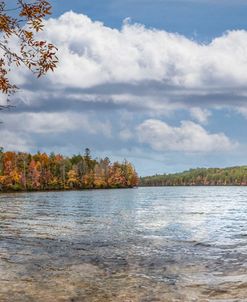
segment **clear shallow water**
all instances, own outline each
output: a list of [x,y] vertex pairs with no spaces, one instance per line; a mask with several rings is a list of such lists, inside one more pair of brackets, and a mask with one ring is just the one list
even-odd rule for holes
[[155,187],[124,190],[102,190],[96,191],[33,193],[0,195],[0,301],[41,301],[103,301],[145,302],[164,301],[247,301],[247,187],[195,187],[159,188]]

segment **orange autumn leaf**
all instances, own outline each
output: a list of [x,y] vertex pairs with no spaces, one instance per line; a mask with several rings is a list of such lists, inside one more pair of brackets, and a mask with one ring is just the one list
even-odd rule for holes
[[[17,5],[15,8],[9,7],[9,3],[6,1],[0,1],[0,33],[1,31],[0,47],[2,51],[2,56],[0,59],[0,92],[9,95],[15,92],[17,88],[15,84],[9,81],[9,75],[12,71],[13,65],[17,67],[23,64],[35,75],[39,77],[45,74],[49,71],[52,71],[57,67],[58,59],[56,55],[57,49],[54,45],[45,41],[40,41],[35,39],[35,33],[43,30],[45,17],[51,14],[51,4],[45,0],[37,0],[32,3],[24,0],[17,0]],[[11,39],[17,39],[19,45],[17,49],[13,49],[10,45]]]

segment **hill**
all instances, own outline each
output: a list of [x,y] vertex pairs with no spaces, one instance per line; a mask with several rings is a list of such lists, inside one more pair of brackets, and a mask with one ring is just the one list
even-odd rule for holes
[[202,168],[192,169],[179,173],[159,175],[149,176],[140,178],[140,186],[218,186],[239,185],[243,186],[247,185],[247,166],[235,166],[237,167],[219,168]]

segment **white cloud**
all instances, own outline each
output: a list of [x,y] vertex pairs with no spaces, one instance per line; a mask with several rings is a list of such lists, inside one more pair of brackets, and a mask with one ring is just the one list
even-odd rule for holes
[[246,119],[247,119],[247,107],[245,106],[241,106],[243,107],[238,107],[236,108],[236,112],[240,114]]
[[196,152],[201,152],[224,151],[232,149],[235,145],[225,134],[221,133],[212,134],[207,132],[204,128],[197,124],[193,122],[189,121],[182,121],[180,127],[174,127],[170,126],[166,123],[159,120],[150,119],[145,121],[137,127],[137,133],[139,141],[146,144],[150,145],[154,150],[159,151],[173,151]]
[[208,118],[211,116],[211,112],[209,110],[200,108],[198,107],[194,107],[190,109],[191,116],[200,123],[205,124],[208,122]]
[[1,130],[0,133],[1,140],[0,141],[0,146],[5,148],[3,149],[7,150],[22,151],[24,152],[29,151],[32,147],[32,143],[30,139],[24,135],[20,135],[19,133],[15,133],[11,131],[5,130]]
[[120,139],[128,141],[126,140],[129,140],[134,137],[133,132],[131,130],[127,129],[122,129],[119,133]]
[[8,96],[6,94],[0,93],[0,106],[4,106],[3,107],[7,105],[8,105]]
[[243,30],[229,32],[206,45],[197,43],[177,34],[172,34],[162,30],[148,29],[141,25],[125,23],[122,30],[112,29],[99,22],[93,22],[85,15],[68,12],[59,18],[47,21],[45,37],[53,41],[59,47],[60,63],[59,69],[51,77],[54,83],[76,87],[91,87],[95,85],[106,83],[127,82],[149,80],[161,81],[174,86],[189,88],[207,86],[222,87],[245,85],[247,78],[246,70],[247,66],[246,54],[247,50],[247,32]]
[[92,134],[102,134],[107,137],[111,137],[111,126],[109,122],[104,122],[97,120],[93,114],[89,114],[87,115],[82,113],[64,112],[46,113],[48,112],[39,112],[37,113],[15,113],[3,114],[2,119],[4,123],[4,126],[13,131],[17,128],[17,132],[25,133],[42,134],[56,134],[63,133],[71,131],[77,131],[86,132]]
[[[133,99],[142,107],[165,111],[164,107],[169,102],[177,102],[182,107],[193,101],[193,107],[199,107],[202,98],[212,105],[218,102],[222,103],[229,102],[234,106],[237,102],[238,97],[246,98],[247,66],[247,31],[242,30],[230,31],[206,44],[202,44],[175,33],[169,33],[164,30],[148,29],[141,25],[125,22],[121,30],[109,28],[102,23],[93,21],[85,15],[72,12],[67,12],[59,18],[48,20],[42,37],[51,41],[58,47],[60,63],[58,69],[43,80],[47,97],[59,97],[63,98],[69,95],[81,101],[102,102],[109,100],[115,103],[125,104],[130,107]],[[22,75],[29,84],[30,78],[25,71]],[[72,96],[71,89],[75,89]],[[90,92],[84,90],[90,88]]]

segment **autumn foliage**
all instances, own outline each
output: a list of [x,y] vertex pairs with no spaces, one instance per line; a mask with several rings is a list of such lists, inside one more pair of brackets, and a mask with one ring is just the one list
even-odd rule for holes
[[71,157],[65,157],[59,154],[54,154],[38,153],[34,155],[28,153],[4,152],[0,148],[0,191],[28,191],[51,190],[87,189],[102,188],[130,188],[138,185],[138,177],[136,171],[128,161],[111,163],[108,158],[102,159],[93,159],[90,154],[90,150],[87,148],[84,155],[75,155]]
[[51,6],[49,2],[45,0],[28,1],[20,0],[16,0],[16,7],[9,7],[8,1],[0,1],[0,30],[1,34],[0,43],[0,92],[8,95],[14,92],[17,87],[9,81],[9,74],[14,66],[19,67],[22,63],[38,77],[45,74],[50,70],[54,70],[58,61],[56,55],[57,48],[52,44],[35,38],[35,33],[42,31],[44,18],[51,14]]

